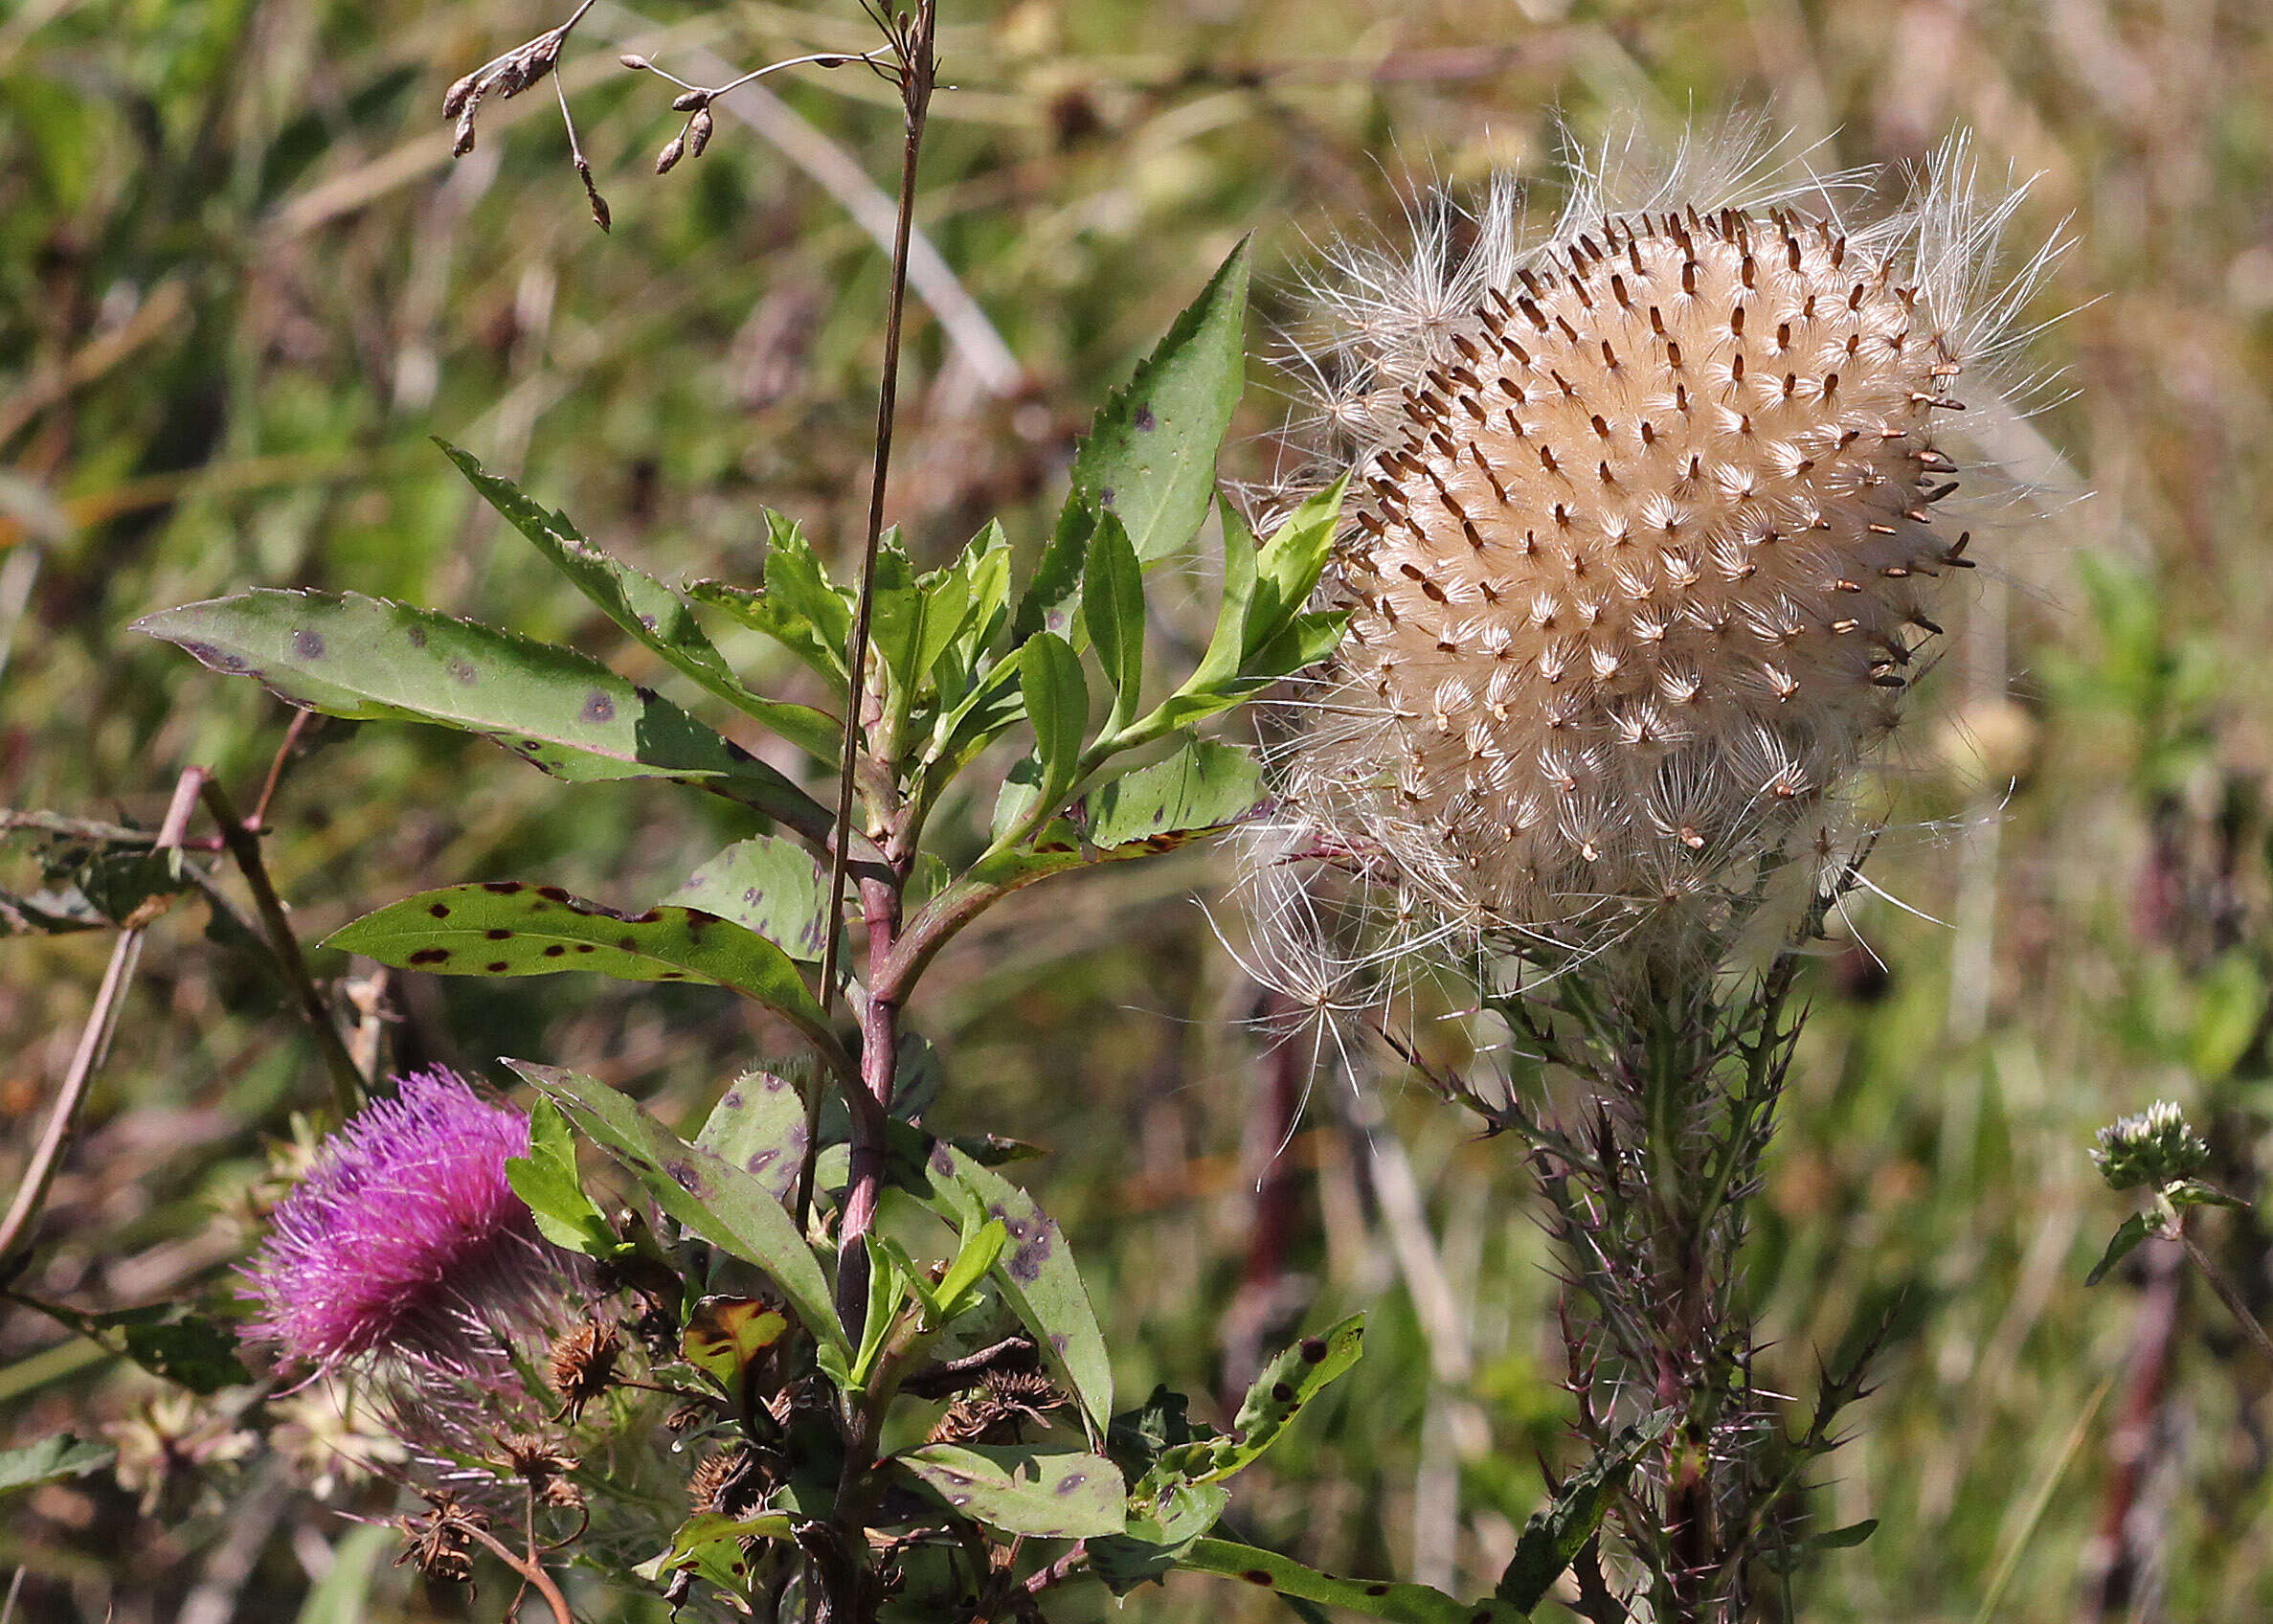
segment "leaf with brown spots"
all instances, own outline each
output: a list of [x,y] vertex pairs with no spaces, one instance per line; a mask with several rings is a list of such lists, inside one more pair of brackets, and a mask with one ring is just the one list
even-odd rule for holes
[[454,975],[528,976],[579,970],[638,981],[685,981],[729,986],[778,1012],[809,1039],[834,1051],[837,1043],[823,1014],[788,956],[772,942],[730,921],[691,909],[665,906],[629,916],[572,895],[559,888],[504,881],[463,885],[415,894],[355,920],[326,938],[326,945],[368,956],[389,965]]
[[1219,1480],[1245,1469],[1270,1448],[1312,1398],[1354,1365],[1362,1352],[1364,1315],[1351,1316],[1317,1337],[1306,1338],[1281,1352],[1256,1378],[1240,1408],[1230,1434],[1162,1451],[1155,1474],[1163,1480],[1177,1477],[1199,1482]]
[[1210,1573],[1293,1597],[1402,1624],[1516,1624],[1531,1615],[1502,1601],[1488,1599],[1465,1603],[1427,1586],[1350,1579],[1328,1574],[1258,1547],[1207,1538],[1195,1541],[1182,1558],[1181,1566],[1189,1570]]
[[894,1457],[897,1464],[943,1499],[957,1513],[1006,1534],[1051,1538],[1091,1538],[1118,1533],[1126,1523],[1125,1484],[1118,1469],[1105,1457],[1085,1452],[1029,1446],[934,1444],[913,1449]]

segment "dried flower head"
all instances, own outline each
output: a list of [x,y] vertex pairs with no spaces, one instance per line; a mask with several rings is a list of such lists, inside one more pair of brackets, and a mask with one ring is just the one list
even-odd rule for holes
[[484,1100],[454,1074],[439,1069],[402,1078],[396,1098],[373,1103],[326,1140],[305,1177],[274,1214],[269,1237],[245,1273],[256,1313],[243,1335],[272,1344],[285,1362],[326,1371],[356,1360],[451,1373],[484,1368],[500,1339],[534,1333],[573,1312],[569,1283],[579,1277],[574,1258],[541,1239],[527,1207],[509,1187],[505,1162],[529,1153],[529,1125],[525,1115]]
[[1967,465],[1946,438],[1969,387],[1992,365],[2042,260],[1992,295],[1986,267],[2014,199],[1982,203],[1961,143],[1931,161],[1907,206],[1875,224],[1848,220],[1838,201],[1857,176],[1782,187],[1744,181],[1747,160],[1696,147],[1640,191],[1596,165],[1547,238],[1523,248],[1512,184],[1496,186],[1466,258],[1454,260],[1441,215],[1408,259],[1344,251],[1320,297],[1328,333],[1300,358],[1320,383],[1324,471],[1354,475],[1347,528],[1328,586],[1351,617],[1347,636],[1282,767],[1299,848],[1384,873],[1433,915],[1409,926],[1587,947],[1666,922],[1677,936],[1724,932],[1772,858],[1896,716],[1947,575],[1970,566],[1968,536],[1942,516]]
[[579,1419],[584,1407],[608,1389],[616,1378],[616,1366],[624,1345],[616,1326],[596,1320],[589,1320],[553,1341],[550,1351],[549,1371],[551,1386],[562,1401],[560,1413],[573,1423]]

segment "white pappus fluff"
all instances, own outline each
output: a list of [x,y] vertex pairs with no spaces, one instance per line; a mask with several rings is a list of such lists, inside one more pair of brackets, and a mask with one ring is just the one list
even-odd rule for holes
[[1512,177],[1493,184],[1458,254],[1455,208],[1438,197],[1404,253],[1338,247],[1312,286],[1318,331],[1291,359],[1315,385],[1314,480],[1353,482],[1324,598],[1351,615],[1342,646],[1308,686],[1275,763],[1282,817],[1253,838],[1249,872],[1269,970],[1315,998],[1352,951],[1349,909],[1364,914],[1370,952],[1462,949],[1717,954],[1756,909],[1771,870],[1848,846],[1834,817],[1839,786],[1896,719],[1949,578],[1973,564],[1951,498],[1996,473],[1966,454],[1965,421],[2013,407],[2016,321],[2057,248],[2000,278],[1996,251],[2021,193],[1983,188],[1963,137],[1943,146],[1909,181],[1907,201],[1869,219],[1855,209],[1881,176],[1781,177],[1758,124],[1735,124],[1653,163],[1632,142],[1579,165],[1569,202],[1550,232],[1527,234]]

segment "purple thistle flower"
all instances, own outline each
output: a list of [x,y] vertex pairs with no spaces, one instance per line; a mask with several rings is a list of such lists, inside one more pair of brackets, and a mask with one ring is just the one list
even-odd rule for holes
[[577,1273],[574,1258],[540,1238],[529,1209],[508,1184],[505,1163],[530,1151],[529,1122],[519,1111],[487,1102],[455,1073],[439,1069],[400,1078],[397,1097],[371,1104],[326,1140],[304,1179],[273,1215],[271,1235],[245,1272],[256,1315],[243,1329],[244,1340],[272,1343],[285,1362],[326,1370],[367,1355],[460,1375],[496,1366],[495,1350],[503,1336],[537,1330],[565,1315]]

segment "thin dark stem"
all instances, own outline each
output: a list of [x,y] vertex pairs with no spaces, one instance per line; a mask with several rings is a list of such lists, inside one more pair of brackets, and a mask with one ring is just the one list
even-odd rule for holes
[[[8,1273],[7,1259],[38,1212],[69,1139],[89,1083],[113,1032],[119,1004],[140,954],[144,927],[130,924],[122,930],[46,1126],[0,1227],[0,1278]],[[160,850],[180,846],[201,788],[210,783],[205,769],[191,766],[181,774],[153,848]]]
[[266,869],[258,834],[237,817],[233,802],[217,781],[208,777],[200,791],[225,844],[252,893],[271,951],[285,981],[299,1013],[316,1044],[330,1078],[333,1109],[343,1121],[362,1104],[364,1081],[346,1047],[330,1012],[310,975],[281,899]]
[[293,752],[317,713],[312,711],[296,710],[270,765],[268,773],[245,826],[253,834],[266,832],[268,814]]
[[2260,1351],[2273,1359],[2273,1341],[2234,1286],[2227,1279],[2181,1224],[2177,1236],[2183,1243],[2189,1256],[2212,1287],[2220,1301],[2229,1311]]
[[[897,380],[902,344],[917,169],[936,67],[934,44],[936,0],[921,0],[910,30],[888,26],[904,106],[904,145],[888,302],[886,340],[876,416],[876,444],[856,613],[847,658],[847,700],[825,907],[825,942],[819,995],[824,1012],[833,1005],[842,960],[845,893],[873,609],[875,565],[880,546],[896,416]],[[808,1136],[799,1182],[797,1215],[801,1226],[809,1217],[818,1145],[819,1089],[808,1101]],[[889,1100],[891,1054],[888,1049],[881,1060],[863,1052],[864,1090],[872,1100]],[[853,1103],[855,1184],[862,1160],[865,1110],[857,1099]],[[874,1155],[881,1169],[881,1123],[877,1123]],[[885,1067],[881,1094],[871,1071],[877,1063]],[[847,1247],[844,1256],[859,1255],[865,1268],[865,1248]],[[889,942],[882,950],[871,944],[871,958],[881,963]],[[895,867],[905,870],[906,855],[894,853]],[[896,925],[898,907],[896,893],[890,911]],[[873,1191],[866,1206],[872,1217]]]

